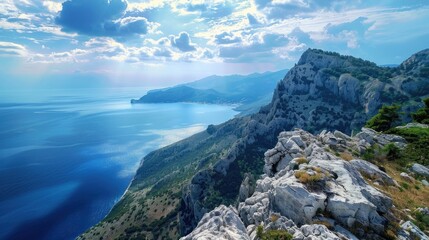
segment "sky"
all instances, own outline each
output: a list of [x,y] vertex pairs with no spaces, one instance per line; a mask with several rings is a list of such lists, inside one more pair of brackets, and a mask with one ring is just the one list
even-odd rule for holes
[[301,0],[254,0],[246,1],[160,0],[154,1],[132,0],[0,0],[0,86],[2,90],[25,88],[131,87],[161,87],[194,80],[211,75],[245,74],[291,68],[307,48],[318,48],[363,58],[381,65],[400,63],[414,53],[429,47],[429,0],[357,0],[353,1]]

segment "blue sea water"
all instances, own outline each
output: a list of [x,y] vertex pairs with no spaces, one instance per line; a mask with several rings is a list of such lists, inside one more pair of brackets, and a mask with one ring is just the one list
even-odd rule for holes
[[227,106],[180,103],[174,104],[141,104],[131,105],[128,100],[141,96],[145,89],[80,89],[77,90],[0,91],[0,239],[72,239],[102,219],[127,188],[143,156],[153,150],[184,138],[205,129],[208,124],[218,124],[231,118],[237,113]]

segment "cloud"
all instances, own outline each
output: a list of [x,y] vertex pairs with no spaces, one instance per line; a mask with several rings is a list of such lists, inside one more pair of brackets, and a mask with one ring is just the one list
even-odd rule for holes
[[286,19],[292,17],[296,15],[303,15],[301,14],[322,10],[341,10],[344,8],[349,7],[353,5],[352,3],[346,3],[346,1],[338,0],[339,1],[321,0],[253,0],[253,4],[269,19],[279,20],[280,19]]
[[[281,34],[268,33],[264,32],[262,32],[251,35],[247,41],[240,45],[237,44],[233,46],[220,47],[219,52],[219,57],[224,58],[235,61],[234,59],[242,61],[253,61],[256,57],[260,57],[273,56],[272,49],[280,47],[285,47],[289,41],[289,40],[285,35]],[[247,60],[245,60],[247,55],[248,56]]]
[[214,38],[214,43],[221,45],[226,44],[237,43],[242,41],[241,37],[237,36],[235,36],[232,34],[228,32],[223,32],[223,33],[215,35]]
[[62,9],[59,15],[56,19],[56,23],[62,26],[62,30],[66,32],[76,32],[82,34],[93,36],[129,36],[133,35],[146,34],[151,27],[156,27],[156,25],[150,24],[145,17],[123,17],[127,8],[127,0],[93,0],[89,1],[85,0],[68,0],[62,4]]
[[[230,2],[232,1],[209,1],[205,3],[198,2],[194,3],[192,1],[188,3],[183,5],[184,4],[179,4],[177,7],[182,10],[182,14],[183,13],[199,13],[201,18],[210,19],[216,19],[224,17],[231,15],[234,11],[234,5]],[[184,9],[185,12],[183,12]]]
[[329,40],[346,42],[347,48],[355,48],[359,47],[359,40],[364,38],[365,34],[368,30],[374,23],[369,22],[366,17],[360,17],[352,21],[334,25],[335,24],[328,24],[325,28]]
[[0,55],[15,56],[25,56],[27,55],[27,51],[25,47],[22,45],[11,42],[0,42]]
[[181,32],[178,37],[174,36],[170,36],[170,41],[172,46],[177,48],[178,49],[183,52],[186,52],[195,51],[196,49],[195,45],[191,43],[191,41],[188,33],[186,32]]
[[62,9],[62,4],[57,2],[45,0],[44,2],[43,0],[43,6],[45,6],[48,10],[49,12],[56,13],[61,11]]

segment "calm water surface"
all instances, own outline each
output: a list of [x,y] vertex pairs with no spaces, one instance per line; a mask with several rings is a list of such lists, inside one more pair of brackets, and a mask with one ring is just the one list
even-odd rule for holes
[[81,90],[11,91],[0,90],[0,239],[72,239],[103,218],[126,189],[143,156],[153,150],[184,138],[205,129],[208,124],[218,124],[231,118],[237,113],[227,106],[192,104],[129,104],[130,98],[137,98],[144,93],[145,89],[79,89]]

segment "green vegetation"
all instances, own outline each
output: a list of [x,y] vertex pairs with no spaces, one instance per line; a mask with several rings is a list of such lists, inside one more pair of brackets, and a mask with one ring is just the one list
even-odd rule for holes
[[398,119],[399,121],[399,116],[398,111],[400,107],[399,105],[393,105],[389,106],[383,106],[376,115],[369,120],[365,126],[369,128],[371,128],[379,132],[383,132],[388,130],[393,127],[393,125]]
[[416,220],[412,222],[415,224],[423,231],[429,229],[429,215],[427,215],[418,211],[416,211],[414,215]]
[[[398,135],[404,137],[407,142],[407,146],[402,150],[393,144],[388,144],[383,147],[375,145],[370,148],[363,154],[363,158],[376,164],[383,167],[389,176],[399,183],[400,187],[394,188],[386,186],[375,186],[373,187],[380,188],[392,198],[394,204],[397,208],[393,210],[393,214],[400,219],[407,219],[408,215],[404,214],[403,209],[415,209],[422,206],[427,206],[427,197],[429,193],[429,189],[422,186],[419,181],[409,182],[400,177],[400,173],[414,163],[418,163],[425,165],[429,165],[429,128],[419,127],[387,128],[385,121],[393,120],[391,115],[397,115],[396,110],[400,106],[394,106],[389,109],[383,109],[367,124],[372,126],[383,125],[385,133]],[[429,229],[429,216],[423,214],[418,211],[414,211],[412,221],[423,231]],[[429,98],[424,99],[425,107],[412,114],[413,120],[424,123],[426,118],[428,120]],[[388,226],[386,233],[386,237],[393,239],[396,235],[398,226]],[[416,176],[417,180],[424,177]]]
[[429,165],[429,128],[412,127],[410,128],[396,128],[390,129],[387,133],[398,135],[404,137],[408,143],[405,149],[403,149],[399,156],[396,160],[401,166],[405,167],[407,164],[415,162],[425,165]]
[[258,239],[263,240],[291,240],[293,236],[288,232],[285,230],[269,230],[265,231],[264,232],[262,224],[257,227],[257,231],[256,235]]
[[389,143],[382,149],[383,151],[386,155],[387,160],[392,161],[401,157],[401,152],[400,148],[395,145],[396,144],[390,143]]
[[427,98],[423,100],[423,101],[425,105],[424,107],[420,109],[415,113],[412,114],[412,116],[413,120],[419,123],[429,124],[429,98]]

